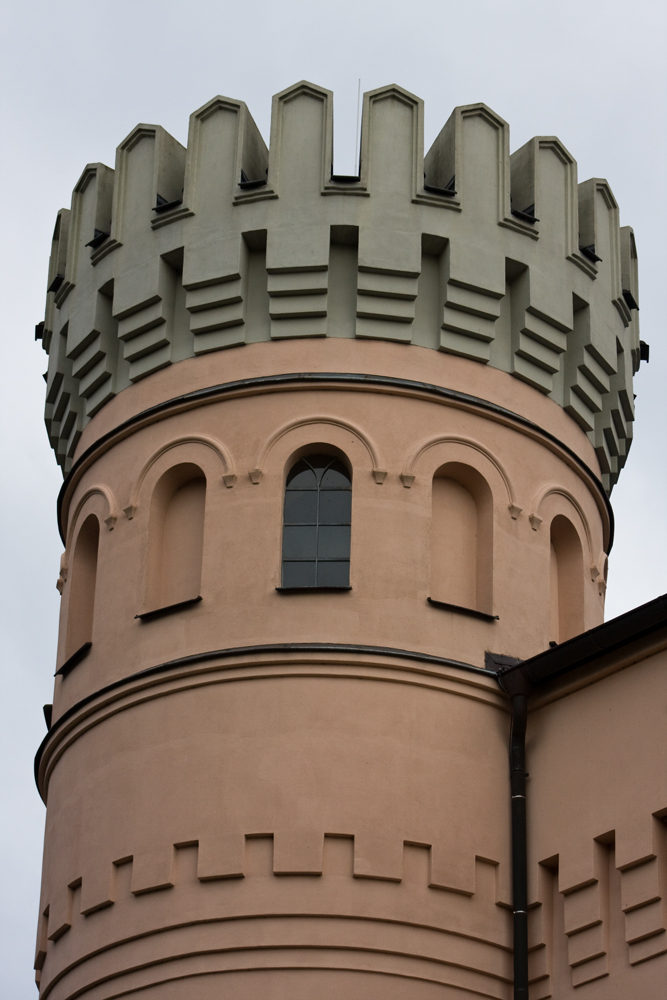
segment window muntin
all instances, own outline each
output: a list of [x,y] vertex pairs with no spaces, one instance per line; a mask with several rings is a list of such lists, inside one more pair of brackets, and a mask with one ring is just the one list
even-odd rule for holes
[[349,473],[341,461],[329,455],[310,455],[297,462],[288,473],[285,493],[283,543],[282,588],[294,588],[349,587],[349,574],[351,518],[351,481]]

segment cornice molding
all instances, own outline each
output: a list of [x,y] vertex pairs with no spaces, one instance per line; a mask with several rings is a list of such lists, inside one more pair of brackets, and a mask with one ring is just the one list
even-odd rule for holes
[[[365,671],[364,677],[377,666],[374,676],[378,681],[408,683],[397,675],[385,676],[382,669],[395,669],[389,664],[372,664],[369,658],[381,657],[396,660],[412,661],[414,665],[407,668],[416,675],[410,682],[435,686],[447,692],[442,682],[452,681],[476,689],[467,696],[489,702],[505,710],[505,699],[495,685],[496,674],[491,670],[464,662],[423,652],[390,647],[329,642],[294,642],[290,643],[271,643],[227,648],[193,654],[161,663],[112,682],[82,698],[63,713],[50,728],[37,751],[34,766],[35,781],[44,801],[50,772],[67,745],[97,723],[92,717],[105,709],[104,718],[136,703],[136,698],[128,704],[133,693],[185,676],[188,689],[192,687],[194,674],[209,674],[201,683],[217,683],[209,675],[219,668],[224,675],[218,682],[231,679],[232,666],[227,662],[218,668],[213,661],[240,659],[242,668],[247,670],[254,666],[265,676],[267,666],[272,667],[278,657],[281,664],[290,663],[297,670],[304,654],[318,658],[317,663],[330,671],[335,667],[337,676],[356,678],[361,665]],[[451,670],[478,677],[455,677],[442,672]],[[353,667],[357,672],[345,672],[346,667]],[[145,696],[151,699],[156,696],[154,692]],[[248,674],[248,680],[257,676]],[[462,690],[454,693],[465,694]]]
[[334,372],[306,372],[281,374],[238,380],[196,390],[164,401],[136,414],[102,436],[84,451],[74,464],[64,481],[58,497],[58,524],[63,541],[70,503],[74,490],[82,475],[98,457],[123,439],[163,417],[229,398],[302,388],[359,389],[430,398],[443,404],[471,411],[482,411],[488,418],[512,428],[538,441],[557,454],[575,471],[586,484],[594,498],[601,515],[604,529],[604,550],[608,555],[613,544],[614,526],[613,511],[602,483],[582,458],[572,449],[557,437],[527,418],[488,400],[438,385],[389,376]]

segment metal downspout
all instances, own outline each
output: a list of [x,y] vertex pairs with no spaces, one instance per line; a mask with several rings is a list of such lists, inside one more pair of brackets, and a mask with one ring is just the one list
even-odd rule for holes
[[513,1000],[528,1000],[528,908],[527,853],[526,772],[526,736],[529,683],[520,670],[515,669],[506,675],[510,669],[507,665],[498,671],[498,682],[510,699],[511,709],[511,724],[509,748],[511,811],[512,897],[513,923],[513,955],[514,977]]

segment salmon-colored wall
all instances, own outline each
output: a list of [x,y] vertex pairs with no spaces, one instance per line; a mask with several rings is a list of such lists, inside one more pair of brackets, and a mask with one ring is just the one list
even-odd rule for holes
[[[55,683],[54,729],[41,754],[39,780],[48,808],[38,960],[41,995],[64,1000],[82,990],[100,1000],[134,989],[160,1000],[183,995],[205,998],[221,987],[240,997],[348,996],[509,996],[511,973],[509,826],[506,768],[507,707],[494,678],[483,670],[485,650],[526,658],[551,641],[551,520],[566,517],[580,542],[584,627],[602,622],[606,512],[593,478],[558,442],[470,401],[441,400],[417,388],[331,384],[315,386],[284,385],[212,398],[204,406],[174,407],[107,440],[78,467],[66,488],[60,666],[71,652],[64,646],[76,571],[71,555],[87,517],[98,517],[100,536],[91,649],[86,657]],[[297,457],[322,450],[344,456],[353,476],[350,591],[281,593],[282,510],[286,474]],[[421,349],[323,341],[300,345],[254,345],[228,354],[227,377],[253,377],[260,366],[323,371],[377,369],[391,377],[427,380]],[[532,418],[595,468],[589,441],[555,404],[502,372],[429,352],[430,380],[451,387],[468,380],[467,390]],[[436,558],[454,579],[471,575],[465,543],[448,548],[433,540],[434,475],[478,514],[469,525],[475,592],[431,592]],[[121,393],[89,423],[79,454],[121,421],[171,396],[175,383],[168,369]],[[216,355],[181,363],[184,391],[220,373]],[[197,595],[202,600],[155,619],[136,616]],[[289,643],[333,643],[335,649],[289,649]],[[458,611],[427,602],[428,598],[463,605]]]
[[558,681],[536,698],[528,723],[527,750],[530,772],[527,795],[529,834],[531,977],[535,980],[531,1000],[543,997],[625,1000],[630,997],[658,1000],[664,995],[667,976],[667,772],[664,751],[665,711],[665,673],[667,658],[663,641],[643,640],[623,659],[609,655],[592,675]]
[[[332,94],[304,81],[274,97],[270,151],[243,103],[218,96],[191,116],[188,150],[158,126],[140,125],[118,146],[116,169],[88,164],[54,230],[45,321],[36,328],[47,354],[45,423],[58,461],[67,473],[58,509],[65,546],[58,583],[62,606],[52,723],[37,758],[37,780],[48,809],[36,963],[41,1000],[141,998],[152,1000],[469,1000],[473,996],[510,1000],[513,976],[507,700],[486,662],[487,652],[525,659],[603,621],[606,561],[613,529],[607,497],[629,455],[634,417],[632,379],[640,362],[636,245],[605,180],[577,183],[576,162],[555,137],[533,138],[509,158],[509,126],[484,104],[457,108],[424,158],[422,101],[398,86],[365,94],[358,179],[332,175]],[[533,701],[528,729],[532,1000],[553,997],[663,999],[664,799],[647,773],[663,711],[658,658],[569,692],[558,684]],[[295,461],[317,453],[338,456],[352,475],[350,588],[296,592],[280,587],[285,479]]]
[[[550,618],[550,520],[557,515],[567,518],[580,539],[582,552],[583,627],[589,628],[603,620],[603,601],[598,580],[604,556],[604,532],[596,492],[565,455],[481,410],[445,405],[425,395],[332,386],[328,388],[283,387],[218,401],[159,419],[118,441],[83,472],[69,501],[69,545],[89,510],[100,509],[100,519],[114,518],[111,530],[103,528],[100,550],[93,648],[84,665],[61,682],[56,693],[55,716],[91,691],[145,667],[195,652],[268,642],[321,641],[383,645],[431,653],[482,666],[487,648],[524,658],[544,649],[552,638]],[[284,478],[296,454],[323,446],[335,447],[348,458],[353,475],[351,591],[332,595],[279,593]],[[477,620],[429,605],[432,487],[434,473],[449,462],[468,467],[486,483],[493,502],[492,552],[487,552],[491,606],[477,609],[499,616],[496,622]],[[169,469],[187,462],[200,468],[207,481],[200,605],[156,622],[142,622],[134,616],[151,609],[144,602],[151,501],[156,484]],[[68,586],[63,592],[63,621],[69,614]]]

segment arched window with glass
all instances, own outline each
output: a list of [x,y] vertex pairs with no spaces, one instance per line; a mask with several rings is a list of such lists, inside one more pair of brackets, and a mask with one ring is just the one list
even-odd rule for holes
[[282,589],[349,589],[351,514],[351,475],[341,460],[332,455],[314,454],[305,457],[296,462],[288,473],[285,492],[282,563]]

